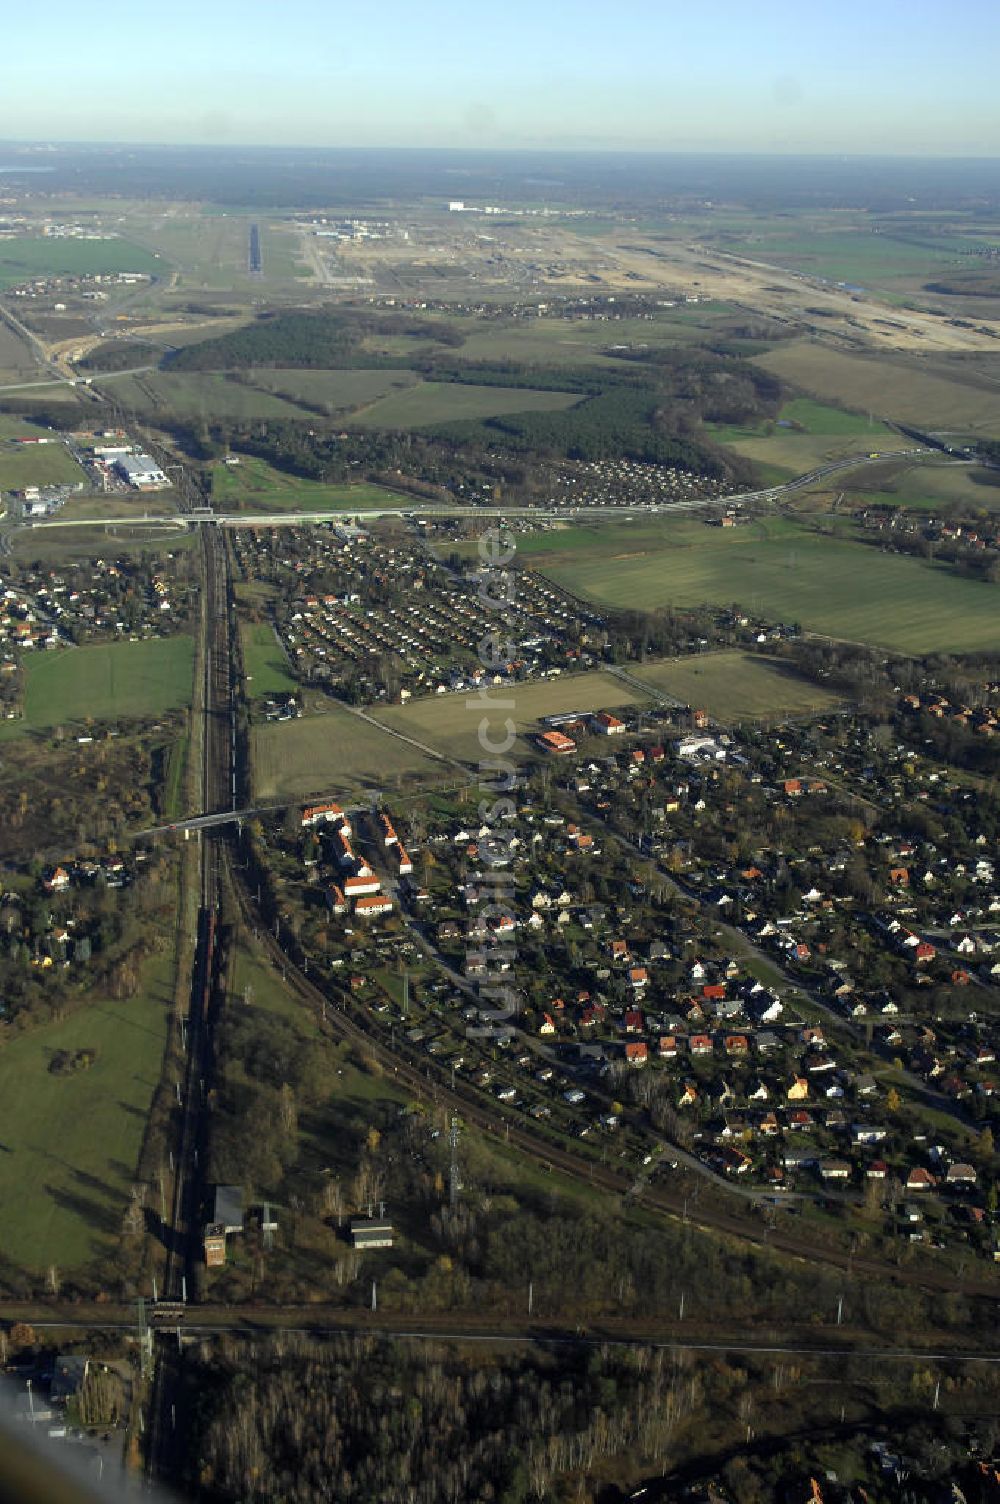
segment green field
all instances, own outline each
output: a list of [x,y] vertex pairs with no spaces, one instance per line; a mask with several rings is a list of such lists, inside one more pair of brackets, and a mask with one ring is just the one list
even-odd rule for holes
[[166,269],[162,259],[124,239],[92,240],[51,237],[15,237],[0,241],[0,289],[16,285],[33,278],[62,275],[85,276],[94,274],[137,273],[155,276],[163,274]]
[[212,503],[221,510],[238,509],[268,511],[321,511],[325,509],[356,512],[388,507],[410,508],[414,506],[413,499],[372,484],[329,485],[288,474],[255,457],[241,456],[239,466],[227,466],[223,461],[212,465]]
[[27,340],[5,323],[0,323],[0,383],[5,385],[34,380],[42,379],[43,375],[36,357]]
[[0,442],[23,437],[55,437],[52,431],[27,419],[14,414],[0,413]]
[[797,429],[811,435],[824,436],[837,436],[844,435],[867,436],[874,432],[892,437],[893,433],[865,415],[817,402],[809,398],[797,398],[784,404],[779,414],[779,424],[792,424]]
[[891,286],[903,279],[921,278],[940,271],[947,264],[958,264],[958,253],[973,243],[960,237],[942,237],[939,245],[887,233],[873,234],[871,225],[864,221],[857,229],[844,231],[812,228],[805,221],[797,231],[775,226],[741,242],[726,242],[724,248],[735,253],[803,272],[809,276],[866,287]]
[[[204,292],[234,293],[260,297],[262,290],[273,292],[273,284],[286,278],[294,288],[294,275],[284,236],[279,237],[266,217],[254,210],[216,211],[204,205],[173,204],[165,209],[144,200],[124,206],[126,232],[141,244],[159,252],[177,278],[177,290],[188,298]],[[248,267],[248,235],[251,221],[260,225],[264,272],[261,278],[251,278]]]
[[690,309],[667,310],[655,320],[623,319],[612,322],[548,318],[518,321],[507,325],[494,321],[484,327],[479,320],[451,321],[467,335],[464,344],[453,353],[461,361],[493,361],[510,359],[531,363],[568,367],[614,365],[625,367],[627,363],[615,357],[614,346],[642,347],[688,345],[715,333],[722,315],[732,317],[732,311],[720,305],[698,305]]
[[11,541],[11,554],[17,561],[50,565],[104,556],[111,547],[116,555],[135,556],[147,554],[153,549],[167,557],[192,548],[196,539],[194,532],[182,533],[174,528],[152,529],[148,527],[129,528],[124,522],[111,528],[89,526],[48,528],[36,526],[13,533]]
[[[584,712],[646,703],[643,695],[606,671],[598,670],[543,681],[520,683],[507,690],[496,690],[496,698],[514,700],[514,708],[489,711],[488,737],[495,742],[505,739],[504,723],[509,714],[521,736],[508,755],[521,758],[536,751],[525,735],[537,731],[539,719],[546,715],[577,711]],[[382,724],[416,738],[443,753],[476,765],[488,754],[479,741],[479,727],[485,713],[475,697],[460,693],[417,700],[405,706],[373,707],[370,713]]]
[[[172,487],[152,494],[130,491],[123,494],[86,494],[72,497],[58,509],[58,522],[103,521],[126,523],[146,515],[165,516],[178,512],[178,495]],[[179,530],[173,530],[178,540],[186,536]],[[36,524],[33,529],[35,536],[39,536],[39,530]]]
[[[172,996],[174,957],[168,953],[149,965],[140,994],[127,1001],[94,1000],[65,1019],[14,1038],[0,1049],[0,1096],[5,1108],[0,1136],[0,1200],[8,1212],[0,1221],[0,1254],[26,1269],[43,1270],[53,1263],[64,1273],[114,1251],[120,1236],[121,1220],[138,1159],[147,1115],[159,1077]],[[96,1050],[94,1065],[68,1076],[52,1075],[47,1066],[56,1050]]]
[[19,490],[29,486],[89,484],[85,473],[60,440],[44,434],[52,442],[24,444],[14,439],[0,439],[0,490]]
[[633,677],[689,704],[694,708],[702,708],[721,721],[737,721],[745,719],[805,715],[826,710],[836,703],[836,698],[825,690],[787,671],[777,662],[754,654],[726,650],[643,665],[630,670]]
[[398,778],[439,779],[450,771],[450,766],[421,752],[415,747],[370,725],[337,705],[327,711],[289,722],[254,727],[251,750],[255,799],[302,798],[323,793],[330,794],[367,787],[384,788]]
[[573,406],[582,399],[575,393],[428,381],[382,399],[350,417],[349,426],[403,429],[531,411],[561,411]]
[[875,478],[876,472],[858,478],[860,490],[851,492],[852,504],[863,500],[876,505],[895,505],[931,512],[997,512],[1000,508],[1000,473],[974,465],[943,461],[930,461],[898,468],[887,476],[883,486]]
[[976,373],[970,369],[968,384],[938,365],[929,367],[927,357],[878,357],[844,352],[813,341],[791,341],[756,359],[760,364],[794,386],[830,402],[841,403],[891,421],[916,425],[931,431],[958,431],[1000,437],[1000,389],[983,379],[976,385]]
[[25,715],[22,721],[6,723],[4,730],[51,727],[69,721],[99,720],[158,715],[172,708],[188,704],[191,700],[194,653],[193,638],[179,634],[170,638],[92,646],[41,654],[26,659]]
[[257,367],[249,374],[253,385],[264,391],[275,393],[292,401],[318,404],[330,412],[350,411],[373,402],[391,393],[416,385],[420,379],[416,373],[407,369],[360,369],[352,370],[274,369]]
[[[442,756],[476,766],[491,753],[480,743],[479,728],[485,712],[477,700],[462,693],[417,700],[405,706],[372,706],[367,712],[387,733],[339,707],[289,723],[260,726],[253,731],[254,795],[260,799],[328,794],[386,785],[400,776],[433,782],[454,770],[389,732],[401,733]],[[694,658],[650,663],[630,672],[655,688],[706,709],[720,719],[800,715],[830,707],[834,697],[756,655],[725,651]],[[543,681],[524,683],[496,692],[498,699],[514,699],[513,709],[498,708],[489,713],[488,736],[497,744],[505,739],[504,723],[509,713],[519,735],[506,754],[518,760],[539,755],[531,739],[544,715],[652,705],[655,697],[601,669]]]
[[246,419],[277,417],[302,419],[308,415],[306,410],[275,395],[222,373],[204,372],[170,372],[156,370],[138,376],[122,375],[103,376],[100,381],[126,406],[148,416],[162,410],[182,418],[219,417]]
[[345,422],[364,427],[411,428],[462,419],[475,419],[517,412],[564,410],[581,400],[576,393],[421,381],[408,372],[372,370],[344,371],[268,370],[262,382],[256,373],[153,371],[139,375],[103,376],[120,401],[150,415],[162,409],[182,417],[309,418],[310,408],[298,405],[300,400],[346,412]]
[[296,680],[291,676],[284,653],[270,624],[242,622],[241,635],[244,665],[247,681],[247,692],[251,698],[294,692],[298,687]]
[[784,405],[777,419],[750,426],[706,424],[707,431],[715,441],[752,460],[765,469],[772,467],[775,479],[803,474],[829,460],[867,454],[873,450],[899,446],[899,435],[878,421],[806,398],[798,398]]
[[907,652],[995,651],[1000,644],[1000,594],[994,586],[962,578],[947,566],[908,556],[885,554],[872,545],[815,533],[792,521],[771,520],[727,530],[694,523],[571,529],[525,539],[520,551],[558,583],[603,605],[624,608],[738,603],[744,610],[775,620],[800,623],[805,629],[848,640],[870,642]]

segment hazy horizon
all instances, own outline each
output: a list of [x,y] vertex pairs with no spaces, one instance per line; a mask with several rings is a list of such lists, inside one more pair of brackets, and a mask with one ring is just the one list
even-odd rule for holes
[[[43,152],[82,149],[245,152],[423,154],[466,154],[473,157],[577,157],[591,159],[602,157],[749,160],[770,162],[816,160],[839,163],[870,163],[898,161],[957,162],[1000,165],[1000,144],[995,151],[973,152],[909,150],[852,151],[829,149],[764,150],[749,148],[668,148],[655,146],[539,145],[499,146],[444,143],[424,145],[402,142],[370,143],[323,143],[306,141],[192,140],[40,135],[34,136],[12,134],[0,138],[0,153],[6,148]],[[16,170],[15,164],[5,164],[8,170]]]
[[236,207],[383,206],[402,202],[466,200],[470,203],[560,205],[602,210],[737,203],[764,209],[865,207],[876,212],[971,208],[1000,203],[1000,173],[994,159],[978,158],[829,154],[691,153],[475,148],[308,147],[199,144],[87,143],[0,144],[0,183],[47,196],[91,194],[120,197],[204,200]]
[[612,14],[595,0],[511,0],[501,16],[449,0],[428,0],[417,14],[404,0],[384,0],[373,17],[313,0],[293,0],[279,12],[257,0],[180,0],[166,13],[140,14],[120,0],[102,6],[99,28],[85,26],[72,0],[53,0],[49,6],[14,14],[6,22],[0,136],[26,141],[299,147],[448,148],[891,155],[1000,157],[1000,110],[994,80],[1000,17],[987,0],[958,0],[943,17],[940,5],[915,0],[903,17],[895,0],[843,0],[834,14],[784,0],[763,0],[751,10],[740,0],[722,0],[700,14],[667,0],[623,0]]

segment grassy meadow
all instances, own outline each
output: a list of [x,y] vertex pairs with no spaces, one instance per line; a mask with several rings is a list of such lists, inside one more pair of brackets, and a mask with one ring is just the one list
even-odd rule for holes
[[[434,781],[454,770],[444,758],[477,767],[484,753],[479,737],[480,722],[487,711],[472,697],[460,693],[418,699],[404,706],[371,706],[366,721],[337,706],[292,722],[259,726],[253,730],[254,795],[257,799],[294,798],[388,786],[396,779]],[[722,720],[806,714],[830,708],[835,698],[756,655],[727,650],[690,659],[659,660],[630,670],[630,674],[651,687],[648,697],[641,688],[602,669],[519,685],[497,695],[514,701],[513,709],[499,708],[490,713],[489,736],[499,745],[505,738],[504,722],[509,713],[518,737],[506,754],[518,760],[541,755],[532,740],[544,715],[653,706],[657,689],[706,710]]]
[[[514,708],[491,711],[488,735],[497,743],[504,739],[504,722],[509,714],[521,737],[509,754],[517,757],[535,753],[533,745],[523,738],[538,730],[539,719],[546,715],[577,711],[585,712],[646,703],[643,694],[602,669],[543,681],[520,683],[508,690],[496,690],[497,698],[514,700]],[[404,706],[374,707],[369,712],[382,724],[416,738],[443,753],[477,765],[484,753],[479,738],[479,725],[485,713],[474,696],[459,693],[416,700]]]
[[[0,1200],[9,1212],[0,1222],[0,1254],[22,1267],[42,1271],[53,1263],[64,1274],[114,1250],[140,1151],[146,1118],[159,1078],[172,1000],[174,961],[169,951],[148,965],[140,994],[124,1002],[95,998],[62,1021],[46,1025],[11,1040],[0,1049],[0,1099],[4,1104],[4,1121],[0,1136]],[[69,1075],[53,1075],[48,1068],[55,1051],[95,1050],[93,1066]]]
[[221,461],[212,466],[212,502],[219,510],[255,510],[263,512],[326,510],[356,512],[395,506],[406,508],[414,506],[413,499],[372,484],[324,484],[278,470],[259,457],[241,456],[239,466],[228,466]]
[[351,415],[348,425],[375,428],[406,429],[470,419],[479,419],[531,411],[563,411],[581,401],[578,393],[484,386],[446,382],[424,381],[384,398]]
[[823,401],[841,403],[891,421],[915,425],[931,431],[957,431],[1000,437],[1000,395],[995,385],[961,381],[938,367],[929,366],[917,356],[909,359],[844,352],[809,340],[785,342],[769,353],[756,358],[758,363],[784,380]]
[[250,698],[295,692],[298,687],[297,682],[290,674],[284,653],[270,623],[256,623],[242,622],[241,627],[241,639],[248,694]]
[[[140,556],[156,547],[169,557],[194,546],[196,535],[192,532],[183,533],[172,527],[130,527],[124,518],[108,527],[82,526],[50,528],[36,525],[12,534],[10,548],[12,557],[19,562],[52,566],[78,560],[91,560],[113,547],[116,556]],[[173,510],[173,506],[165,505],[164,511]],[[171,493],[159,493],[159,497],[168,497]],[[70,502],[69,506],[75,509],[76,503]]]
[[830,537],[788,520],[774,519],[726,530],[693,523],[577,528],[522,539],[518,552],[563,586],[602,605],[621,609],[737,603],[745,610],[776,620],[799,622],[805,629],[847,640],[864,641],[907,652],[996,650],[1000,642],[1000,595],[995,586],[962,578],[951,567],[908,556],[884,554],[876,546],[853,540],[849,532]]
[[210,372],[177,372],[156,370],[138,375],[113,375],[102,377],[102,382],[125,406],[150,417],[162,409],[180,418],[210,418],[221,417],[236,419],[299,418],[307,417],[306,410],[274,394],[224,373]]
[[0,290],[36,278],[61,275],[82,276],[98,274],[137,273],[155,276],[163,274],[166,269],[163,259],[123,238],[96,240],[53,237],[18,236],[0,241]]
[[[0,438],[0,491],[20,490],[33,485],[39,486],[88,484],[86,474],[61,441],[48,434],[43,435],[52,441],[43,443],[24,443],[15,438]],[[44,434],[41,429],[35,434]]]
[[0,384],[16,383],[25,381],[45,379],[30,343],[8,325],[3,322],[0,326]]
[[900,436],[879,421],[807,398],[797,398],[783,406],[777,419],[749,426],[709,424],[706,430],[716,442],[755,462],[767,472],[779,472],[787,477],[803,474],[827,461],[867,454],[881,448],[899,448]]
[[374,369],[328,370],[259,367],[248,373],[254,387],[279,395],[289,401],[316,404],[331,412],[348,412],[418,384],[420,379],[416,373],[407,369]]
[[189,635],[179,635],[168,638],[106,644],[42,653],[26,658],[25,714],[22,720],[4,724],[4,733],[49,727],[67,722],[113,720],[122,717],[154,716],[191,701],[195,643]]
[[858,492],[850,488],[851,502],[865,501],[875,505],[892,505],[934,513],[946,513],[956,507],[962,510],[997,512],[1000,508],[1000,472],[987,470],[975,464],[943,460],[899,465],[880,482],[877,470],[857,477]]
[[910,239],[904,235],[888,233],[873,234],[868,223],[842,230],[831,222],[821,226],[804,221],[798,226],[775,220],[770,225],[762,219],[754,232],[741,241],[726,243],[726,250],[834,282],[843,282],[866,288],[893,287],[901,281],[927,277],[956,262],[957,254],[970,243],[959,237],[942,237],[938,245]]
[[725,650],[638,666],[630,670],[632,677],[710,714],[723,722],[779,716],[800,716],[824,711],[836,704],[836,697],[820,687],[787,671],[780,663],[752,653]]
[[326,711],[288,722],[254,726],[251,745],[254,797],[258,799],[301,798],[369,787],[385,787],[397,779],[439,779],[449,767],[416,747],[379,729],[339,706],[333,705]]
[[520,320],[506,325],[499,321],[451,320],[465,336],[464,344],[453,352],[456,359],[468,362],[513,359],[545,365],[569,367],[615,365],[634,370],[633,366],[616,357],[615,347],[654,347],[696,343],[715,333],[721,320],[732,317],[732,310],[720,305],[704,305],[662,311],[655,320],[625,318],[613,321],[552,319]]

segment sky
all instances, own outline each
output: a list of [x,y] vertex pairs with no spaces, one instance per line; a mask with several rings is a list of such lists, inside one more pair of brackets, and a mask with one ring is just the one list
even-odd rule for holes
[[325,146],[384,146],[967,155],[1000,157],[1000,4],[993,0],[697,0],[334,0],[173,0],[165,6],[110,0],[89,7],[75,0],[7,7],[0,56],[0,139]]

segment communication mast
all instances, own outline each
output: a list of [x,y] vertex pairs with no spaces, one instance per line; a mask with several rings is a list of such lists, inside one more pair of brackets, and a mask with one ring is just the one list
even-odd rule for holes
[[456,1209],[460,1187],[458,1160],[458,1146],[459,1120],[457,1116],[452,1115],[450,1125],[450,1151],[449,1192],[450,1206],[452,1211]]

